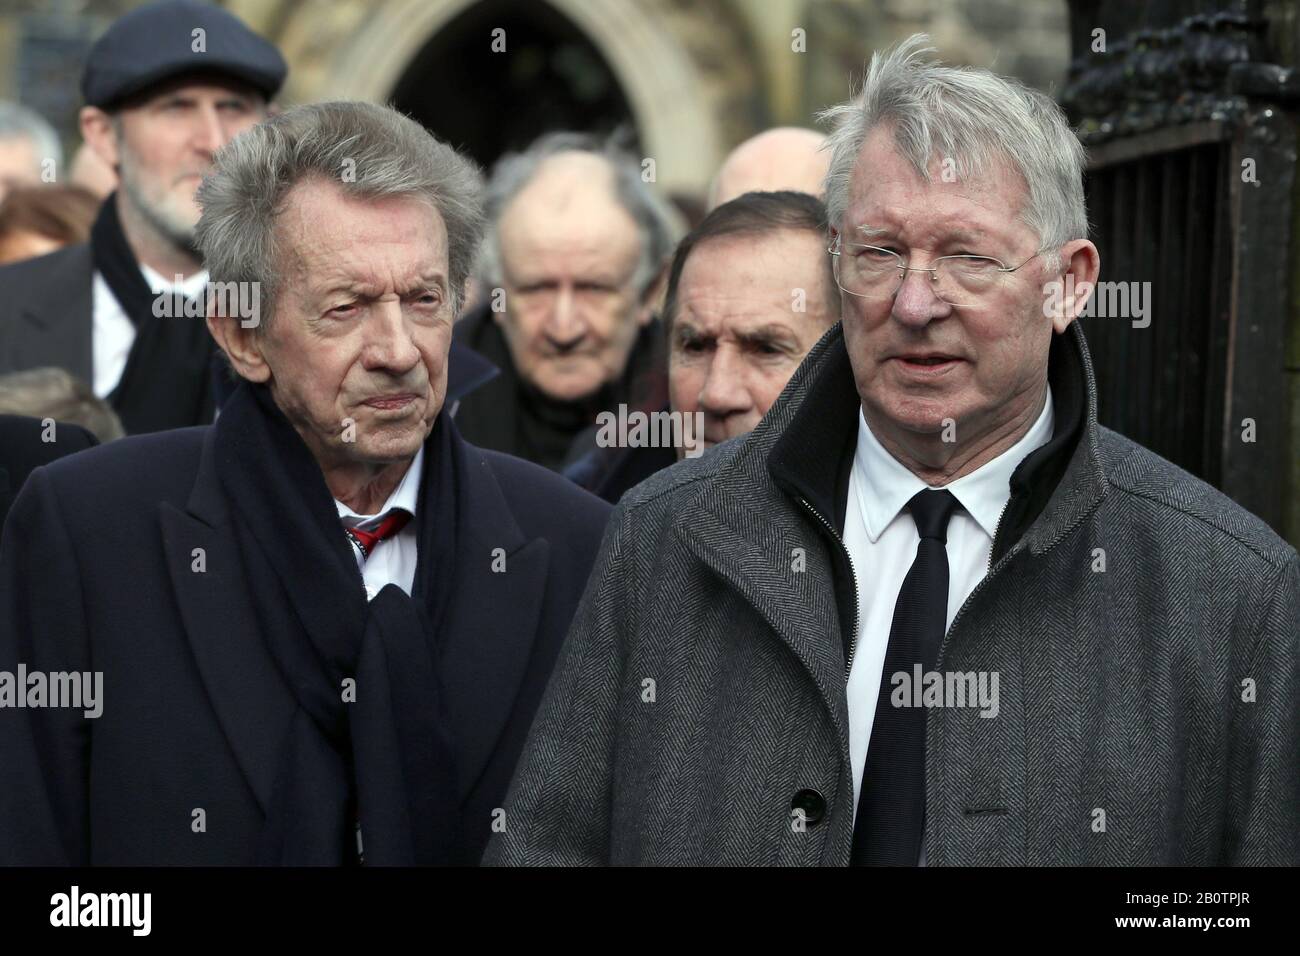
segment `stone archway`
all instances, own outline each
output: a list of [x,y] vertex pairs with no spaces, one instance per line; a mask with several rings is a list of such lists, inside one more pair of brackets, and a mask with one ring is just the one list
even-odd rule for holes
[[[655,159],[658,183],[664,192],[702,192],[739,128],[749,127],[761,109],[761,83],[746,33],[723,0],[685,5],[669,0],[535,0],[548,3],[578,26],[601,52],[625,93],[645,154]],[[285,4],[268,17],[264,7],[260,19],[294,65],[287,92],[289,100],[341,98],[387,101],[410,64],[435,34],[473,4],[476,0],[386,0],[379,4],[341,0],[324,11],[316,4]],[[749,108],[736,113],[738,98]]]

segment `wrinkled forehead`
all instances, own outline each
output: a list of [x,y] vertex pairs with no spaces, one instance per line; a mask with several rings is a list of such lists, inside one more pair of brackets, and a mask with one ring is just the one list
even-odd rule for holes
[[326,274],[374,278],[386,275],[401,276],[439,272],[445,276],[448,266],[448,248],[445,224],[436,208],[419,196],[364,196],[347,193],[340,186],[311,178],[293,187],[285,200],[275,224],[276,243],[283,266],[306,272],[311,279]]
[[640,238],[637,223],[618,198],[609,164],[597,157],[576,156],[551,158],[503,210],[498,227],[503,255],[508,259],[517,256],[535,257],[543,252],[620,259],[639,250]]
[[924,176],[896,145],[889,127],[878,127],[868,134],[850,176],[844,216],[840,225],[845,237],[871,235],[873,231],[899,232],[909,230],[930,234],[951,233],[954,237],[1016,239],[1032,232],[1021,219],[1029,194],[1021,173],[1007,157],[995,152],[980,158],[931,153]]

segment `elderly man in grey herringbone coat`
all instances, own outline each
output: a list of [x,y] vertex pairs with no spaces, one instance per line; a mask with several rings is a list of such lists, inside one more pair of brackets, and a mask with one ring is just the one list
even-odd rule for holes
[[816,346],[755,432],[658,474],[622,498],[537,718],[486,861],[501,864],[1091,865],[1300,863],[1300,564],[1295,550],[1222,494],[1097,422],[1097,390],[1078,316],[1100,271],[1098,251],[1087,239],[1082,148],[1050,98],[982,70],[954,70],[932,62],[920,36],[874,58],[859,96],[830,111],[829,229],[844,317]]

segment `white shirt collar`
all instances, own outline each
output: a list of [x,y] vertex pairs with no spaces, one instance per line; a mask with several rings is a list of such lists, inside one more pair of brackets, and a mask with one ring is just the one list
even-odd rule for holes
[[417,504],[423,465],[424,446],[422,444],[401,481],[379,511],[373,515],[360,515],[338,500],[334,499],[338,515],[346,527],[361,527],[364,531],[366,525],[379,523],[394,508],[403,509],[415,517],[417,513]]
[[140,269],[151,289],[156,294],[162,292],[180,292],[187,297],[192,298],[202,293],[209,277],[207,270],[201,270],[177,283],[174,277],[168,279],[147,265],[140,263]]
[[[859,433],[854,462],[859,505],[870,540],[874,543],[914,495],[928,486],[888,452],[872,432],[859,407]],[[1049,385],[1041,414],[1020,440],[994,459],[945,487],[992,539],[1010,494],[1010,477],[1022,460],[1030,453],[1050,440],[1054,429],[1053,401]]]

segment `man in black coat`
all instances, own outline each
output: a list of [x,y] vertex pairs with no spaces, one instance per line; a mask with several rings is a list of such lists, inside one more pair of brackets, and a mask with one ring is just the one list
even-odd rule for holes
[[[509,826],[500,807],[518,755],[596,553],[609,508],[554,473],[463,441],[444,408],[451,327],[482,222],[474,167],[400,113],[369,104],[335,103],[296,108],[257,126],[220,155],[202,190],[198,238],[215,283],[260,282],[260,315],[209,314],[207,325],[242,379],[214,425],[128,438],[37,470],[14,505],[0,553],[0,864],[476,864],[491,833]],[[337,175],[350,158],[355,177]]]
[[62,368],[91,385],[96,395],[109,400],[129,434],[207,423],[214,417],[210,383],[214,346],[202,322],[206,277],[193,236],[199,213],[193,196],[217,149],[264,117],[288,70],[276,48],[218,5],[198,0],[162,0],[133,9],[110,26],[90,51],[82,77],[81,133],[87,144],[118,175],[120,186],[102,205],[88,241],[0,268],[0,373],[50,366]]

